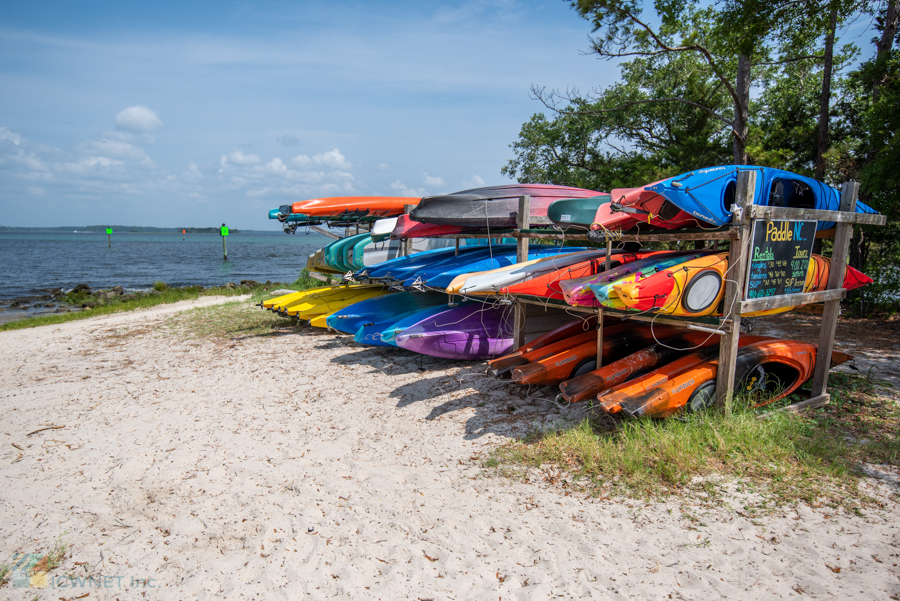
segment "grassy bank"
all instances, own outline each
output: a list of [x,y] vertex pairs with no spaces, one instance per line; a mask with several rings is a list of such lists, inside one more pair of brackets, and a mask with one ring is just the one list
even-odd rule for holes
[[532,434],[493,453],[486,464],[508,475],[528,479],[539,478],[564,486],[581,488],[599,496],[622,495],[640,498],[656,498],[674,494],[692,496],[714,502],[730,491],[763,493],[760,503],[802,501],[812,504],[822,502],[850,507],[869,500],[858,488],[862,463],[900,465],[900,441],[895,430],[900,414],[896,398],[890,396],[878,384],[861,377],[833,374],[829,384],[834,403],[821,410],[802,416],[780,413],[763,420],[758,419],[759,411],[744,406],[728,418],[714,410],[667,420],[612,419],[608,416],[585,420],[572,426]]
[[46,315],[18,320],[0,325],[0,331],[12,330],[64,323],[96,316],[150,308],[159,305],[197,299],[203,296],[236,296],[251,294],[256,298],[266,297],[271,290],[278,289],[301,290],[325,285],[320,281],[310,277],[305,270],[296,281],[288,284],[277,283],[251,287],[243,286],[207,288],[198,287],[170,288],[161,282],[157,282],[152,292],[126,295],[110,299],[106,299],[103,295],[71,294],[63,298],[62,302],[72,304],[87,302],[96,305],[74,312]]

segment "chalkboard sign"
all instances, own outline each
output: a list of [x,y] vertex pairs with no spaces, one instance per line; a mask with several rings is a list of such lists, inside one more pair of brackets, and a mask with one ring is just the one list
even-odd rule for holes
[[807,274],[817,227],[817,221],[759,220],[753,222],[747,280],[745,287],[745,300],[785,295],[804,292]]

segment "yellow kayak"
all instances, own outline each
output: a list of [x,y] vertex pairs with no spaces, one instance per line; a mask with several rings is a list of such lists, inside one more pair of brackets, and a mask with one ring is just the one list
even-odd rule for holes
[[306,295],[313,294],[326,288],[333,288],[333,286],[328,287],[314,288],[290,293],[262,301],[261,306],[265,309],[270,309],[275,310],[279,307],[283,306],[288,303],[298,300]]
[[301,319],[311,319],[318,316],[332,313],[354,303],[371,298],[384,295],[390,293],[387,289],[379,285],[359,285],[355,286],[340,286],[328,291],[305,297],[296,302],[289,304],[281,309],[281,315],[295,316]]

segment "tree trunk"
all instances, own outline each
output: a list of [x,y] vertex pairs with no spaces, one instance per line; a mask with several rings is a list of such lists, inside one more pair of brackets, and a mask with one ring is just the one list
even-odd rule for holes
[[820,181],[824,180],[826,166],[824,155],[827,151],[829,139],[829,120],[830,102],[833,65],[833,50],[837,19],[837,5],[832,5],[830,17],[829,29],[826,36],[824,52],[823,78],[821,92],[819,119],[818,143],[816,157],[814,178]]
[[748,165],[748,157],[746,148],[749,131],[749,110],[751,71],[750,57],[741,54],[738,59],[738,69],[736,83],[736,89],[738,100],[735,105],[735,115],[733,131],[733,158],[736,165]]

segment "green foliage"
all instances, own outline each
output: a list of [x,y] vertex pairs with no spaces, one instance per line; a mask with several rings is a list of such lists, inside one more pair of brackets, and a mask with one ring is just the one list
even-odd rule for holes
[[167,283],[160,281],[154,282],[153,289],[156,291],[160,292],[165,291],[168,287]]

